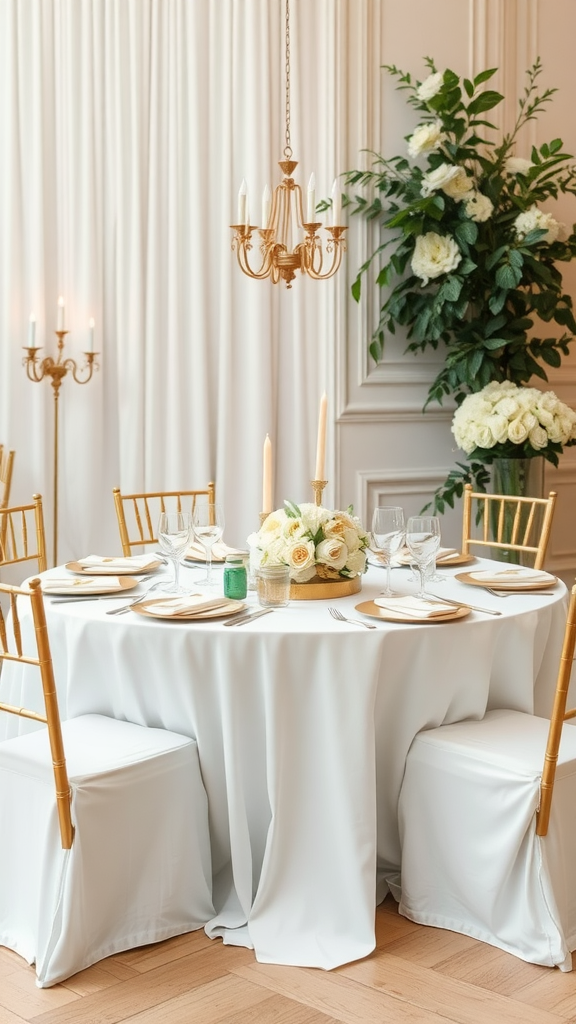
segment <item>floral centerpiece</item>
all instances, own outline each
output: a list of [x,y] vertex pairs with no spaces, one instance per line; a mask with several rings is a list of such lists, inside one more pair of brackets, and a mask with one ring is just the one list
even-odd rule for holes
[[271,512],[264,521],[258,533],[250,535],[247,542],[261,553],[260,565],[289,565],[292,586],[311,583],[357,581],[350,593],[360,588],[360,576],[366,571],[369,537],[350,507],[347,511],[332,511],[312,503],[303,503],[299,506],[285,500],[284,508]]
[[[449,69],[440,72],[431,59],[425,60],[430,73],[420,82],[394,66],[385,66],[416,112],[419,123],[406,139],[406,153],[387,159],[375,153],[370,169],[346,172],[346,186],[361,186],[368,193],[344,196],[352,211],[379,223],[382,229],[376,249],[360,269],[351,290],[355,299],[360,300],[362,279],[376,262],[376,283],[385,296],[369,350],[376,361],[381,358],[387,334],[406,329],[407,351],[414,353],[444,345],[444,364],[430,387],[426,405],[452,395],[457,404],[492,382],[510,381],[521,386],[535,376],[547,381],[546,366],[558,368],[576,332],[571,295],[564,291],[559,264],[576,256],[576,232],[568,232],[543,204],[563,193],[576,194],[576,168],[559,137],[519,155],[515,151],[523,129],[551,102],[555,89],[538,90],[539,60],[527,71],[527,82],[513,129],[496,142],[492,136],[495,129],[485,115],[503,101],[503,95],[485,86],[498,69],[485,70],[469,81]],[[478,479],[470,466],[461,466],[435,495],[435,510],[444,512],[444,500],[453,507],[455,493],[461,495],[464,482],[473,478],[481,490],[487,476],[483,465]]]

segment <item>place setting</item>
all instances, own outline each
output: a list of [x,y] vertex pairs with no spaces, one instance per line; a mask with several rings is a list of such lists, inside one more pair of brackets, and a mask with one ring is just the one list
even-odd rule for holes
[[553,587],[558,583],[557,577],[545,571],[519,566],[508,566],[498,569],[481,570],[456,574],[455,578],[460,582],[492,591],[501,592],[517,593],[539,591]]

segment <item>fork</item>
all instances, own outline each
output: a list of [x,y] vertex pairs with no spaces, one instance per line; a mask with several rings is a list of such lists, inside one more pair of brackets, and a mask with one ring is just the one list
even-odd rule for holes
[[529,591],[524,591],[520,590],[510,591],[497,590],[483,585],[483,589],[495,597],[504,598],[512,596],[518,596],[518,594],[527,593],[532,595],[547,596],[552,596],[554,592],[550,591],[537,590]]
[[132,606],[139,603],[141,601],[152,591],[165,582],[165,577],[148,587],[144,593],[131,600],[128,604],[121,607],[117,607],[106,611],[106,615],[119,615],[129,611]]
[[332,617],[338,621],[346,622],[361,625],[369,629],[373,629],[378,628],[374,625],[357,619],[345,617],[337,608],[329,607],[328,610]]

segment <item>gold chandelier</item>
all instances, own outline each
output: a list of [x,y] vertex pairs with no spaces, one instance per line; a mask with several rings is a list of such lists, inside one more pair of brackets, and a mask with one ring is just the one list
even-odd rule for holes
[[[264,189],[262,201],[262,228],[249,224],[246,184],[243,180],[238,197],[238,223],[230,226],[233,231],[232,250],[236,251],[239,264],[243,272],[255,280],[270,277],[274,284],[283,279],[288,289],[298,270],[316,280],[325,280],[335,274],[341,264],[342,254],[346,249],[344,234],[347,228],[340,224],[341,212],[341,197],[335,180],[332,192],[332,225],[325,228],[328,233],[325,252],[331,257],[330,266],[325,269],[322,241],[317,232],[323,224],[316,220],[315,183],[313,174],[310,179],[307,192],[306,219],[304,213],[302,190],[292,177],[298,162],[293,160],[290,142],[290,45],[289,0],[286,0],[285,23],[286,84],[285,103],[285,138],[284,159],[278,162],[284,176],[272,195],[268,186]],[[250,267],[249,256],[252,250],[252,233],[257,229],[260,236],[261,265],[257,271]],[[303,236],[291,249],[292,237],[299,229]]]

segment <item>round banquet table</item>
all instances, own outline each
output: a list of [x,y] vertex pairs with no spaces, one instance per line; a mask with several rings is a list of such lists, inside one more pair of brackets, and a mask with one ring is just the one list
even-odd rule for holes
[[[329,601],[297,601],[245,625],[227,629],[218,619],[180,622],[157,620],[132,612],[111,617],[105,613],[118,602],[87,600],[60,604],[47,595],[45,603],[62,718],[97,713],[195,736],[209,804],[215,916],[205,924],[207,935],[254,948],[258,961],[330,968],[364,957],[375,947],[374,908],[389,890],[398,895],[400,854],[397,806],[407,752],[417,731],[468,718],[481,718],[488,708],[505,707],[548,716],[563,637],[567,590],[560,581],[550,596],[533,591],[500,599],[455,579],[459,568],[441,569],[444,579],[430,588],[443,598],[465,601],[500,612],[498,617],[475,611],[454,622],[401,623],[377,622],[375,630],[335,621],[328,612]],[[0,681],[0,695],[4,701],[41,707],[38,683],[29,670],[6,662]],[[361,593],[336,601],[342,613],[359,617],[354,606],[379,594],[386,578],[382,568],[374,565],[363,578]],[[415,593],[409,570],[396,568],[391,581],[398,593]],[[4,715],[2,737],[35,726]],[[183,568],[181,581],[194,592],[199,566]],[[473,569],[497,567],[497,563],[477,559]],[[62,567],[47,573],[62,576]],[[247,604],[258,604],[251,592]]]

